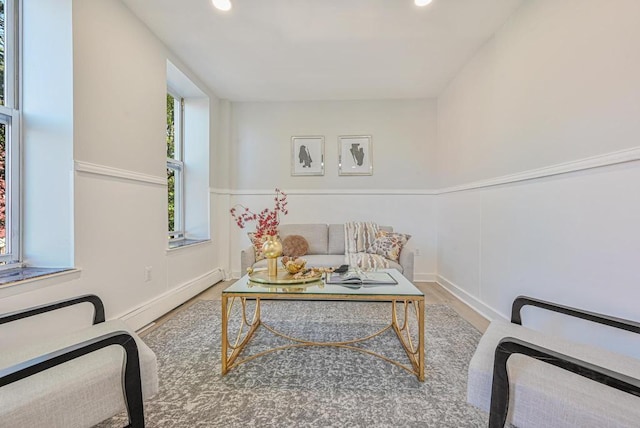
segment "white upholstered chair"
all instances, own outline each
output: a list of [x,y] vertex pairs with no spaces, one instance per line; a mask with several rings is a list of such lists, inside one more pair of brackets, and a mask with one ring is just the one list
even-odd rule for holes
[[154,353],[124,322],[117,320],[105,322],[103,302],[94,294],[75,298],[7,314],[0,315],[0,335],[2,325],[25,318],[77,304],[92,304],[94,308],[93,326],[71,333],[48,338],[37,343],[0,350],[0,426],[15,427],[90,427],[125,410],[128,414],[130,427],[144,427],[143,400],[155,394],[158,390],[157,360]]
[[490,413],[488,426],[492,428],[502,427],[508,422],[519,428],[597,427],[640,427],[640,360],[596,347],[573,342],[523,327],[520,311],[523,306],[529,305],[640,334],[640,323],[577,309],[527,297],[520,296],[513,302],[511,323],[493,320],[481,339],[469,366],[467,398],[468,402]]

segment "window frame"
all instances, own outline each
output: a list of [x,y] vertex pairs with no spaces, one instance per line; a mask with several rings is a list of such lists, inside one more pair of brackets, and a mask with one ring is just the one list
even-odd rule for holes
[[174,90],[168,89],[167,94],[174,98],[174,158],[167,157],[167,170],[171,169],[174,173],[174,229],[168,231],[168,236],[169,242],[181,241],[185,239],[184,190],[184,106],[184,98],[177,94]]
[[18,100],[19,66],[18,48],[19,44],[18,8],[19,0],[5,0],[5,23],[4,82],[5,96],[4,105],[0,105],[0,121],[6,125],[5,146],[5,254],[0,254],[0,270],[18,267],[22,263],[21,222],[21,203],[20,182],[21,178],[20,165],[21,144],[20,137],[20,113]]

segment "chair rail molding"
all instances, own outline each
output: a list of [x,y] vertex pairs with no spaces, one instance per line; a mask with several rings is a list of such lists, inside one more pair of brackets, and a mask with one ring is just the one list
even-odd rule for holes
[[541,179],[558,175],[578,172],[586,170],[606,167],[624,163],[636,162],[640,160],[640,146],[603,154],[541,168],[529,170],[517,173],[450,187],[437,190],[435,194],[444,194],[497,186],[532,180]]
[[123,179],[128,181],[132,181],[163,186],[167,186],[167,178],[137,172],[123,169],[76,160],[74,164],[75,171],[83,173],[105,176]]
[[[369,195],[373,196],[380,195],[394,195],[398,196],[413,195],[433,195],[437,194],[434,190],[424,189],[293,189],[285,191],[287,195]],[[249,189],[247,190],[210,188],[210,194],[237,196],[253,196],[272,195],[274,190]]]

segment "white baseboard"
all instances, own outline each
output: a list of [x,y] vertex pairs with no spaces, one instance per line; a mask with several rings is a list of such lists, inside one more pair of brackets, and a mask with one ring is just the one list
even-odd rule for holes
[[139,330],[206,289],[212,285],[223,280],[223,273],[221,269],[214,269],[175,288],[166,292],[161,295],[125,314],[117,317],[126,322],[133,330]]
[[414,277],[413,282],[436,282],[437,280],[437,275],[434,273],[414,273]]
[[441,275],[437,275],[436,282],[442,287],[448,291],[472,309],[485,318],[489,320],[498,319],[509,319],[507,317],[482,302]]

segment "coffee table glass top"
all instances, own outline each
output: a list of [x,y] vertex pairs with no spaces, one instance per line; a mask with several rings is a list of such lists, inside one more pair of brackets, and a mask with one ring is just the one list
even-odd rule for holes
[[380,271],[388,272],[397,282],[397,284],[388,285],[378,284],[366,284],[362,285],[350,284],[346,285],[338,284],[327,284],[322,280],[301,284],[282,285],[280,284],[263,284],[250,281],[248,275],[244,276],[239,280],[223,291],[223,294],[229,293],[246,294],[299,294],[306,295],[310,294],[317,295],[358,295],[381,296],[389,295],[392,296],[423,296],[423,293],[418,289],[399,272],[395,269],[381,269]]

